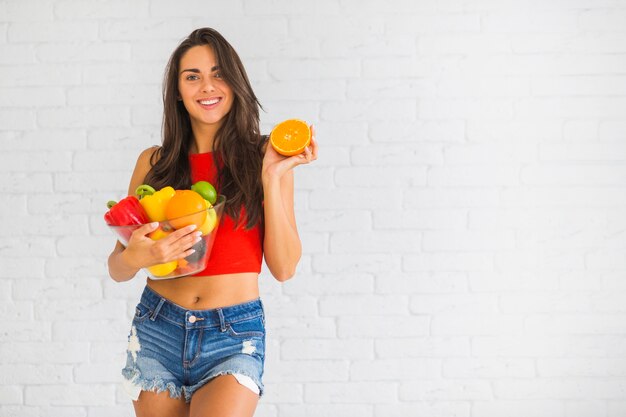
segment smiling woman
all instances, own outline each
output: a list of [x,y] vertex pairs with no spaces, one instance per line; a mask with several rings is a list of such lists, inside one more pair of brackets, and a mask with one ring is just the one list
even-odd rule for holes
[[[167,66],[163,92],[164,108],[162,146],[147,149],[139,157],[130,182],[129,193],[144,183],[158,190],[168,186],[178,190],[190,188],[192,183],[203,181],[216,185],[216,193],[228,197],[206,269],[195,275],[169,280],[148,280],[136,310],[129,336],[126,365],[123,370],[124,386],[131,397],[137,416],[161,417],[223,415],[238,417],[251,416],[264,392],[263,378],[265,353],[265,313],[259,294],[258,279],[264,255],[266,264],[276,280],[285,281],[293,276],[301,255],[301,246],[294,213],[293,167],[316,160],[317,148],[315,141],[301,154],[290,157],[279,155],[259,131],[259,105],[240,59],[230,44],[215,29],[197,29],[175,49]],[[157,241],[148,238],[155,225],[147,224],[134,231],[125,248],[118,243],[109,258],[109,272],[114,281],[125,281],[133,278],[139,269],[188,257],[199,232],[196,225],[186,226]]]
[[[179,96],[188,111],[193,131],[199,133],[202,129],[204,134],[214,134],[220,121],[227,115],[232,106],[233,94],[231,89],[221,76],[215,53],[211,47],[207,45],[191,47],[182,58],[180,63],[181,69],[179,77]],[[191,149],[196,153],[203,153],[210,149]]]

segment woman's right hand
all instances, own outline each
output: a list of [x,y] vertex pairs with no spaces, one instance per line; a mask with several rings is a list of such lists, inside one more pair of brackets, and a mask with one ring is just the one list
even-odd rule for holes
[[196,251],[190,248],[201,239],[201,231],[195,231],[197,225],[190,225],[175,231],[163,238],[158,240],[154,240],[147,235],[156,230],[159,224],[158,222],[153,222],[142,226],[133,231],[129,239],[128,244],[121,254],[125,262],[129,267],[137,269],[145,268],[158,264],[170,262],[179,259],[187,257]]

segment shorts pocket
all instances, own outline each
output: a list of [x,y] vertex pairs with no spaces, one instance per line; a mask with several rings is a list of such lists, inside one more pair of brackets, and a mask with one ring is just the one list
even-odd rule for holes
[[140,303],[136,306],[134,318],[132,322],[136,324],[144,321],[150,316],[152,312],[149,308],[144,305]]
[[235,322],[229,322],[227,326],[227,330],[229,335],[233,337],[247,338],[254,337],[263,337],[265,334],[265,329],[262,315],[261,315]]

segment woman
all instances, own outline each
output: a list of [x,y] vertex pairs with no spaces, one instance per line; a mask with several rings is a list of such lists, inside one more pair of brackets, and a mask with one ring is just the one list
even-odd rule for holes
[[[262,378],[265,348],[265,317],[259,294],[258,279],[263,255],[270,271],[277,280],[284,281],[292,277],[301,255],[301,245],[295,222],[293,167],[311,162],[317,158],[317,145],[314,139],[304,153],[290,157],[280,156],[259,133],[259,106],[239,57],[229,43],[216,30],[205,28],[193,31],[174,51],[168,64],[164,85],[163,146],[146,149],[140,154],[130,182],[129,195],[142,183],[149,184],[158,189],[168,185],[177,189],[188,188],[196,181],[205,180],[215,184],[219,193],[227,196],[227,203],[206,270],[198,274],[171,280],[148,280],[135,314],[131,331],[126,366],[123,371],[125,386],[132,398],[137,416],[252,416],[263,390]],[[194,252],[190,248],[200,239],[193,225],[183,228],[156,242],[146,236],[158,227],[155,223],[142,226],[133,233],[126,248],[118,242],[108,261],[110,275],[117,282],[129,280],[142,268],[190,256]]]

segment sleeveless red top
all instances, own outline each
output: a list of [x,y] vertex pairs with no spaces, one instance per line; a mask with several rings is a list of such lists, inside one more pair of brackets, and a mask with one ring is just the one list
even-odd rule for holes
[[[206,268],[193,276],[205,276],[234,273],[249,272],[260,273],[263,255],[262,245],[263,241],[263,235],[260,222],[251,229],[245,230],[245,223],[236,228],[235,220],[223,212],[220,223]],[[189,155],[192,184],[198,181],[207,181],[217,186],[217,168],[214,163],[212,152]],[[245,219],[245,209],[242,207],[242,214]]]

